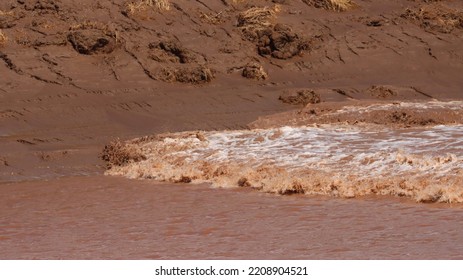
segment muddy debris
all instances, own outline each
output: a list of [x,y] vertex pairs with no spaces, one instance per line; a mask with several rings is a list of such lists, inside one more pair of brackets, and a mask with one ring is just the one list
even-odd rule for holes
[[159,62],[169,62],[185,64],[186,63],[191,63],[196,61],[196,57],[194,53],[186,48],[182,46],[180,42],[176,40],[167,40],[163,41],[154,43],[150,43],[149,46],[150,51],[149,58]]
[[397,92],[394,90],[386,86],[378,85],[380,86],[375,85],[373,86],[371,86],[367,91],[370,96],[378,98],[385,99],[395,97],[397,96]]
[[174,82],[194,84],[202,84],[211,82],[214,78],[214,71],[206,66],[196,66],[194,67],[170,68],[163,68],[158,74],[158,79],[168,82]]
[[237,21],[237,25],[241,30],[244,39],[250,41],[257,41],[259,38],[258,33],[263,30],[273,27],[274,23],[273,22],[276,14],[277,8],[261,7],[254,7],[249,9],[238,14]]
[[389,114],[389,119],[391,123],[398,124],[406,126],[423,126],[432,125],[438,123],[433,119],[423,115],[417,114],[413,115],[404,111],[395,111]]
[[280,95],[278,99],[285,103],[293,105],[301,105],[305,106],[309,104],[316,104],[321,102],[321,95],[313,90],[307,89],[301,89],[303,90],[292,91],[288,91]]
[[0,10],[0,29],[7,29],[12,28],[16,26],[16,21],[26,16],[22,13],[10,10],[11,11],[6,11]]
[[24,9],[27,11],[35,11],[39,13],[40,15],[52,13],[56,13],[60,11],[59,1],[49,0],[22,0],[17,2],[24,5]]
[[8,38],[2,30],[0,28],[0,47],[6,44],[8,40]]
[[119,140],[114,140],[107,144],[100,155],[101,159],[106,162],[108,169],[115,166],[123,166],[130,163],[134,162],[138,162],[147,159],[141,152],[137,150],[132,146],[127,145]]
[[238,180],[237,185],[240,187],[251,187],[251,184],[247,178],[243,177],[242,177]]
[[67,37],[73,48],[79,53],[85,55],[91,55],[103,53],[107,54],[113,52],[116,47],[116,40],[115,35],[111,32],[95,29],[88,29],[84,30],[79,30],[70,32]]
[[242,72],[242,76],[248,79],[259,80],[265,80],[269,77],[268,76],[267,72],[264,70],[263,66],[256,62],[253,62],[249,63],[244,67]]
[[269,28],[258,32],[258,53],[263,56],[269,55],[275,58],[280,59],[288,59],[298,55],[302,55],[302,52],[309,49],[309,42],[300,37],[299,35],[293,32],[289,26],[282,24],[276,24],[273,28]]
[[351,0],[302,0],[306,5],[312,6],[316,8],[319,8],[341,12],[346,11],[355,7],[357,5]]
[[445,6],[441,4],[427,4],[422,6],[418,9],[407,9],[401,16],[401,17],[409,20],[416,23],[422,28],[428,31],[434,31],[442,33],[450,33],[457,29],[463,29],[463,11],[459,11]]

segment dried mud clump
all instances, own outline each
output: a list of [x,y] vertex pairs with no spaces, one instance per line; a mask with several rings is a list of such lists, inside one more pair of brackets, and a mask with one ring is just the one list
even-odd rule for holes
[[448,8],[440,4],[428,4],[430,5],[425,5],[418,9],[407,9],[403,15],[402,13],[402,17],[410,20],[416,23],[421,27],[426,30],[430,31],[434,31],[442,33],[450,33],[456,29],[463,29],[463,12]]
[[196,61],[195,54],[190,51],[181,45],[179,41],[173,40],[166,40],[168,41],[163,41],[156,43],[150,43],[149,45],[150,53],[149,57],[154,60],[160,62],[171,62],[184,64],[194,62]]
[[264,70],[263,66],[255,62],[251,62],[245,66],[242,72],[242,76],[249,79],[260,80],[264,80],[268,78],[268,74]]
[[12,11],[8,11],[8,12],[1,10],[0,11],[0,29],[6,29],[14,27],[17,24],[14,22],[25,15],[19,15],[19,14]]
[[27,1],[23,0],[22,1],[18,1],[18,3],[23,4],[26,11],[34,11],[41,15],[46,14],[51,14],[56,13],[60,11],[59,1],[49,0],[32,0]]
[[140,0],[137,2],[131,2],[126,5],[126,11],[124,11],[126,15],[136,15],[136,14],[145,12],[149,10],[153,10],[164,11],[170,10],[170,2],[167,0]]
[[274,25],[272,22],[276,14],[278,8],[260,7],[254,7],[240,13],[237,18],[237,25],[241,30],[245,38],[250,41],[255,41],[258,37],[257,33],[262,30],[270,28]]
[[371,86],[367,91],[370,95],[371,96],[373,97],[385,99],[390,98],[397,96],[397,92],[392,89],[385,86]]
[[271,29],[269,28],[258,32],[258,53],[263,56],[268,55],[278,59],[288,59],[297,55],[299,55],[305,50],[309,49],[309,43],[301,38],[297,34],[292,31],[290,27],[282,24],[277,24]]
[[218,13],[212,12],[205,14],[207,13],[200,12],[200,19],[204,22],[215,25],[225,22],[225,20],[227,17],[224,13],[223,11],[222,11]]
[[389,121],[394,124],[397,124],[405,126],[424,126],[437,124],[436,120],[433,119],[426,116],[420,115],[419,114],[413,115],[409,113],[402,111],[395,111],[389,114]]
[[134,148],[118,140],[114,140],[104,147],[103,151],[100,155],[101,159],[107,163],[107,168],[109,169],[115,166],[122,166],[126,165],[130,163],[137,162],[144,160],[146,160],[146,157]]
[[283,93],[279,98],[283,103],[285,103],[293,105],[299,105],[316,104],[321,102],[321,98],[319,94],[312,90],[306,89],[302,89],[304,90],[292,91]]
[[110,53],[114,51],[117,45],[115,33],[109,30],[106,26],[95,23],[87,23],[71,27],[71,31],[67,37],[73,48],[79,53],[85,55],[90,55],[102,53]]
[[244,39],[249,41],[256,42],[257,44],[258,53],[263,56],[269,55],[275,58],[282,59],[287,59],[300,54],[309,47],[308,42],[304,40],[297,34],[293,32],[289,26],[282,24],[274,24],[273,20],[276,14],[279,10],[279,6],[277,4],[273,9],[268,7],[260,8],[254,7],[243,12],[238,15],[238,25],[241,29]]
[[348,10],[356,6],[356,4],[351,0],[304,0],[302,1],[308,5],[318,8],[322,8],[328,10],[338,11],[340,12]]
[[175,82],[195,84],[201,84],[208,83],[212,81],[214,77],[214,71],[209,68],[205,66],[199,66],[195,67],[191,67],[179,68],[175,69],[167,68],[162,69],[158,75],[158,79],[169,82]]

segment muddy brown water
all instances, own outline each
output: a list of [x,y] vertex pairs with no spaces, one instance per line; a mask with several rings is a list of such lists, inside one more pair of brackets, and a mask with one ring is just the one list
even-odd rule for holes
[[369,197],[362,199],[338,199],[318,197],[272,195],[245,189],[217,189],[204,185],[156,183],[150,180],[130,180],[118,177],[88,176],[84,177],[71,177],[51,180],[1,184],[2,192],[0,199],[0,258],[5,259],[372,259],[458,259],[463,257],[463,212],[460,205],[436,205],[418,204],[407,200],[377,197]]

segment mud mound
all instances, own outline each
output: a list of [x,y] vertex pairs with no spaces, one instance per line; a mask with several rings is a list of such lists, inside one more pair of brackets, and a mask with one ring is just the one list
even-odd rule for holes
[[321,101],[321,95],[312,90],[308,89],[304,89],[302,90],[292,91],[288,91],[279,96],[279,100],[280,100],[285,103],[295,105],[303,105],[320,103]]
[[243,12],[238,15],[238,26],[241,30],[245,40],[256,42],[259,54],[264,56],[269,55],[275,58],[282,59],[287,59],[295,56],[301,54],[302,51],[308,49],[309,44],[297,34],[293,32],[289,26],[282,24],[274,24],[273,22],[279,7],[277,5],[272,9],[267,7],[261,8],[252,8]]
[[197,66],[193,67],[169,68],[163,68],[158,75],[158,79],[169,82],[175,82],[195,84],[201,84],[208,83],[212,81],[214,77],[214,71],[209,68],[205,66]]
[[138,162],[147,158],[140,153],[137,149],[122,142],[118,140],[114,140],[104,147],[103,151],[100,155],[100,158],[107,163],[108,168],[119,166],[123,166],[130,163],[134,162]]
[[155,43],[150,43],[149,46],[150,52],[149,57],[154,60],[160,62],[166,62],[183,63],[181,64],[187,63],[196,62],[196,57],[194,53],[182,46],[180,42],[176,40],[168,40]]
[[268,74],[264,70],[263,66],[255,62],[254,62],[247,64],[244,68],[242,72],[242,76],[249,79],[260,80],[264,80],[268,78]]
[[445,6],[441,4],[428,4],[424,5],[418,9],[407,9],[403,15],[402,13],[402,17],[412,21],[416,23],[426,30],[439,32],[444,33],[450,33],[456,29],[463,29],[463,12]]
[[95,29],[81,29],[79,30],[71,31],[67,37],[72,46],[78,53],[86,55],[90,55],[102,53],[110,53],[114,51],[116,47],[116,38],[115,34],[107,30]]
[[390,98],[395,97],[398,95],[396,91],[393,89],[386,86],[381,86],[383,85],[378,86],[374,85],[376,86],[372,86],[366,91],[368,92],[370,96],[383,99],[387,99]]
[[306,40],[302,39],[299,35],[293,32],[289,26],[281,24],[277,24],[271,29],[269,28],[264,30],[260,30],[257,34],[258,40],[258,53],[263,56],[270,55],[275,58],[282,59],[288,59],[301,54],[305,50],[309,49],[309,44]]
[[313,6],[317,8],[321,8],[329,10],[340,11],[345,11],[350,9],[356,6],[356,5],[353,1],[349,0],[304,0],[302,1],[308,5],[309,5]]

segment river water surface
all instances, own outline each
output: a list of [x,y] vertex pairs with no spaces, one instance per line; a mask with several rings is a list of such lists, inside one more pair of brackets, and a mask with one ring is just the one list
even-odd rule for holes
[[2,191],[0,198],[0,243],[2,259],[197,259],[372,259],[455,259],[463,257],[463,209],[457,204],[423,204],[404,199],[365,197],[361,199],[337,199],[322,197],[307,197],[302,195],[282,196],[253,191],[245,188],[235,189],[218,189],[203,185],[157,183],[149,180],[130,180],[116,177],[94,176],[84,177],[64,178],[46,182],[27,182],[1,185]]

